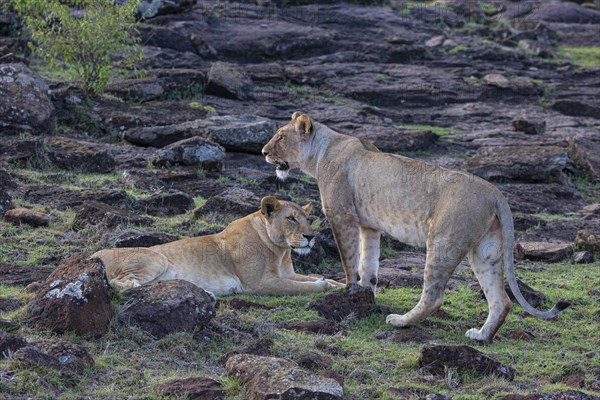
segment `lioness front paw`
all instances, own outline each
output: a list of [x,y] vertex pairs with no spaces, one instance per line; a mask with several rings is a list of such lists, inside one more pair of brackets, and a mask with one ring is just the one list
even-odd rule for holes
[[386,317],[386,323],[399,327],[405,327],[407,326],[406,322],[403,317],[403,316],[396,314],[391,314]]

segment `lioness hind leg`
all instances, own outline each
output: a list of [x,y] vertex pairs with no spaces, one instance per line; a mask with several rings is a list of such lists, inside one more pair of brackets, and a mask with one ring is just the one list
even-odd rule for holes
[[466,251],[457,243],[439,240],[435,242],[428,240],[426,262],[424,270],[424,283],[421,297],[417,305],[407,313],[403,315],[391,314],[386,318],[386,322],[399,327],[412,326],[422,321],[434,312],[440,308],[444,300],[444,290],[449,279],[456,267],[465,256]]
[[502,264],[502,243],[499,226],[496,220],[492,226],[476,246],[469,252],[468,257],[469,261],[487,300],[489,308],[489,313],[487,319],[481,329],[471,329],[466,332],[465,336],[472,339],[482,341],[491,341],[504,321],[511,308],[512,303],[505,291],[504,284]]
[[105,265],[107,276],[111,282],[120,287],[127,288],[139,286],[160,277],[168,269],[169,265],[168,259],[163,255],[157,252],[147,248],[118,248],[99,251],[92,256],[99,257]]
[[359,271],[360,279],[359,284],[364,287],[370,287],[375,293],[377,285],[377,274],[379,265],[380,247],[380,231],[374,230],[368,228],[360,227],[360,250]]

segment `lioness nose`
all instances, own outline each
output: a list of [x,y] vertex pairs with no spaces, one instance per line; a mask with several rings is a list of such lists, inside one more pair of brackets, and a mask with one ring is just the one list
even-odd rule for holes
[[303,234],[303,236],[306,240],[310,242],[314,237],[316,235],[308,234]]
[[269,152],[264,149],[262,149],[262,153],[264,157],[265,155],[265,157],[268,156]]

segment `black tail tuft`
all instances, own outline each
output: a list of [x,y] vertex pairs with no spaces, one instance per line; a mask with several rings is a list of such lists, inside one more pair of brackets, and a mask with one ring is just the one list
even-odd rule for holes
[[567,301],[560,301],[556,304],[556,308],[560,311],[562,311],[571,306],[571,302]]

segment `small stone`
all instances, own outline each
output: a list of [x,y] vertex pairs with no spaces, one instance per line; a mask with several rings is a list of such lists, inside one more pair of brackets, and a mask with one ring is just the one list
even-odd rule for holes
[[512,122],[512,126],[515,131],[519,131],[528,134],[543,134],[545,130],[546,125],[546,121],[538,122],[534,122],[522,119],[514,119]]
[[425,42],[425,46],[431,48],[438,47],[442,45],[445,39],[446,38],[442,35],[438,35],[431,38]]
[[582,251],[575,253],[574,260],[575,264],[586,264],[593,263],[594,261],[594,257],[592,253],[588,251]]
[[25,224],[29,225],[33,227],[37,227],[48,226],[50,221],[49,216],[43,213],[25,208],[21,207],[9,210],[4,214],[4,219],[8,222],[12,223],[16,225]]
[[494,86],[499,88],[506,89],[510,87],[510,82],[507,78],[500,74],[487,74],[482,78],[483,83],[489,86]]
[[357,284],[350,284],[344,291],[331,293],[319,300],[309,304],[309,308],[316,310],[323,318],[334,321],[340,321],[347,317],[352,316],[359,319],[377,312],[380,310],[375,303],[375,298],[373,292],[370,288],[363,287]]
[[425,345],[421,350],[419,361],[419,367],[427,370],[439,375],[443,375],[446,368],[455,368],[468,370],[472,370],[482,375],[496,375],[504,378],[510,381],[514,379],[515,370],[511,367],[503,364],[469,346],[464,345],[456,346],[430,345]]
[[586,215],[600,215],[600,203],[595,203],[586,206],[580,210],[580,213]]
[[516,247],[518,256],[522,259],[535,261],[558,262],[563,260],[573,254],[573,246],[569,243],[558,243],[536,242],[519,242]]

